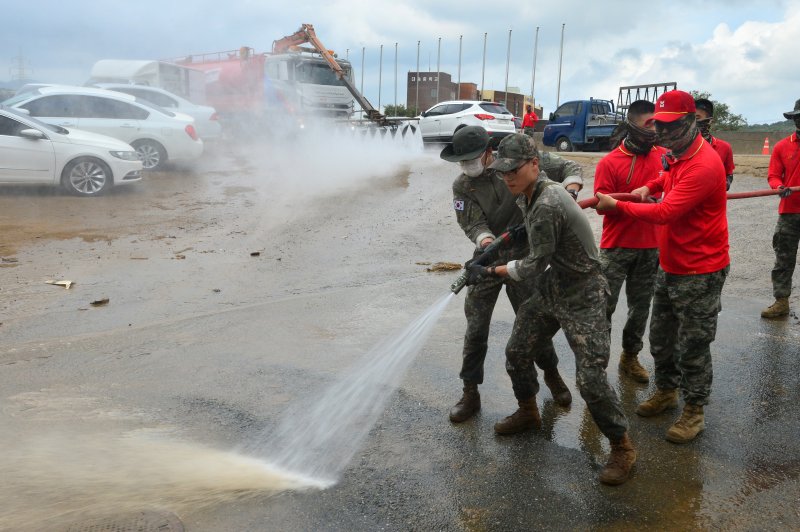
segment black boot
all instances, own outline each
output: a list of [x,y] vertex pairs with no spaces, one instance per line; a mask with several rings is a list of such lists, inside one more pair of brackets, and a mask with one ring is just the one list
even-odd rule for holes
[[473,383],[464,382],[463,395],[456,405],[450,410],[449,417],[450,421],[456,423],[460,423],[469,419],[480,410],[481,406],[479,393],[477,384]]

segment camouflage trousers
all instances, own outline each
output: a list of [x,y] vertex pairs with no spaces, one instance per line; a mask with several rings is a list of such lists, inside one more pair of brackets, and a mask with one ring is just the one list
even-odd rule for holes
[[774,298],[788,298],[791,294],[792,278],[797,260],[798,242],[800,242],[800,213],[780,214],[776,225],[772,243],[776,258],[774,267],[771,274],[773,286]]
[[650,348],[655,364],[655,383],[659,389],[673,389],[680,388],[685,402],[694,405],[704,405],[708,403],[713,375],[710,345],[715,339],[718,315],[721,310],[721,292],[730,267],[726,267],[716,272],[694,275],[678,275],[665,273],[660,267],[657,274],[649,336]]
[[534,135],[535,128],[533,127],[527,127],[523,128],[523,133],[528,136],[533,137]]
[[608,326],[610,331],[612,318],[616,308],[623,282],[625,283],[625,291],[628,308],[627,319],[622,332],[622,349],[628,353],[638,353],[643,347],[643,336],[645,331],[655,284],[655,278],[658,267],[658,249],[607,248],[599,250],[601,266],[609,285],[610,293],[608,299],[607,312]]
[[550,269],[541,274],[537,279],[532,297],[522,303],[518,311],[511,337],[506,348],[507,368],[517,400],[525,400],[534,396],[540,389],[534,364],[535,358],[554,352],[552,337],[562,328],[575,357],[577,387],[601,432],[614,442],[627,432],[627,421],[615,392],[608,383],[605,369],[609,358],[609,337],[606,317],[607,283],[598,266],[597,272],[568,276]]
[[[459,377],[466,382],[482,384],[484,376],[484,363],[488,348],[488,340],[492,315],[498,297],[504,286],[511,305],[516,313],[521,304],[531,296],[531,289],[524,283],[506,279],[491,277],[477,284],[468,287],[467,295],[465,299],[464,308],[467,321],[467,327],[464,340],[462,368]],[[557,358],[554,349],[552,353],[542,354],[540,368],[547,369],[557,366]]]

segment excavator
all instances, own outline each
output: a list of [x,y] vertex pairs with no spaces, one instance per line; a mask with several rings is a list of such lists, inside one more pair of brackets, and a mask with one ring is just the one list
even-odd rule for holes
[[267,58],[268,65],[271,60],[279,58],[283,54],[292,53],[318,55],[323,59],[339,81],[349,92],[362,108],[368,120],[390,132],[394,135],[400,127],[403,137],[408,133],[416,133],[417,127],[409,123],[410,119],[402,119],[388,118],[376,109],[372,105],[358,90],[352,82],[349,69],[347,71],[340,65],[333,51],[326,48],[317,36],[313,24],[302,24],[299,30],[292,34],[274,41],[272,47],[272,55]]

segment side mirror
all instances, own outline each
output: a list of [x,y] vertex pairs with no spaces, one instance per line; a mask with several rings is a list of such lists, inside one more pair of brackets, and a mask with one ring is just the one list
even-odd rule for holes
[[556,118],[555,113],[551,112],[549,115],[549,121],[554,121]]
[[425,117],[429,116],[428,112],[424,112],[419,116],[424,117]]
[[46,138],[43,132],[35,129],[30,128],[28,129],[24,129],[19,131],[19,136],[32,140],[41,140]]

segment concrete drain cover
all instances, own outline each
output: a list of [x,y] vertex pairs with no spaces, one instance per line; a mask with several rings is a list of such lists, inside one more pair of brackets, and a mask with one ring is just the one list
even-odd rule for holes
[[150,511],[143,511],[136,513],[113,517],[102,518],[74,524],[68,527],[67,532],[184,532],[185,528],[180,520],[175,514]]

